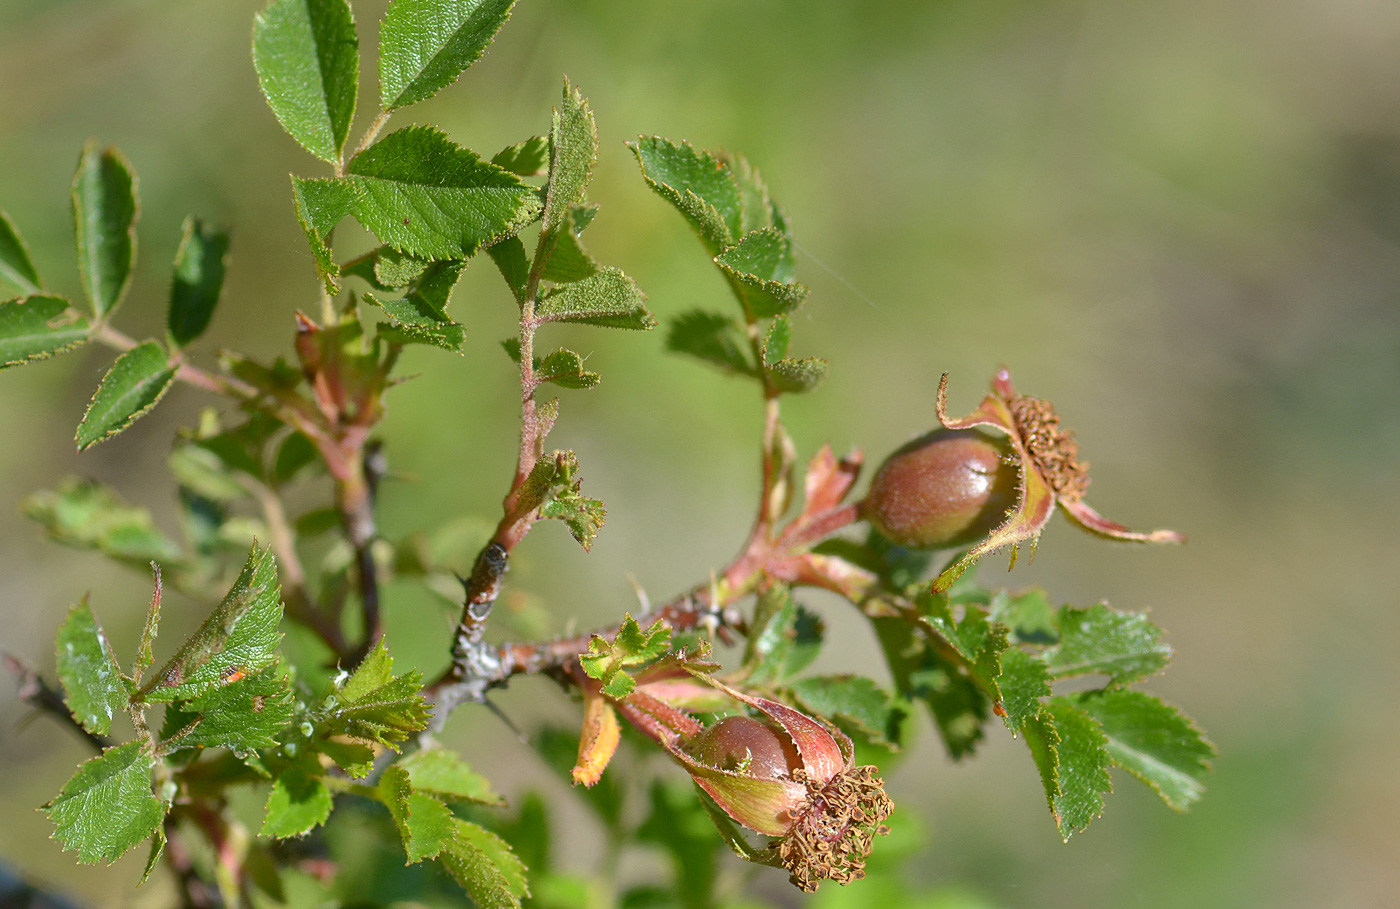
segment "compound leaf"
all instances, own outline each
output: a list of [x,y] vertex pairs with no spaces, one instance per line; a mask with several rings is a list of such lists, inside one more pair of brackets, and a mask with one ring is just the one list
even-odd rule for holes
[[381,26],[379,66],[382,105],[385,110],[391,110],[426,99],[456,80],[460,74],[479,58],[509,17],[514,0],[397,0],[389,6]]
[[65,702],[73,716],[90,732],[104,736],[109,732],[113,715],[126,706],[130,693],[122,678],[121,672],[104,631],[85,600],[72,608],[56,636],[57,673],[65,693]]
[[324,720],[330,735],[342,735],[365,742],[376,742],[394,748],[411,734],[425,728],[431,715],[431,710],[421,695],[422,675],[416,670],[397,676],[392,675],[393,661],[382,639],[333,700],[328,699]]
[[194,341],[207,329],[222,290],[230,241],[228,232],[209,230],[198,218],[186,218],[182,228],[182,239],[176,255],[169,303],[168,324],[171,339],[176,347],[183,347]]
[[157,341],[146,341],[121,354],[101,381],[80,423],[75,438],[80,452],[121,432],[156,405],[173,382],[177,369],[170,365],[166,351]]
[[456,145],[443,132],[428,126],[412,126],[395,131],[355,157],[348,166],[349,178],[361,191],[352,211],[364,226],[394,248],[427,259],[469,258],[481,247],[509,235],[540,213],[538,193],[514,174],[481,159],[476,153]]
[[255,19],[253,38],[253,58],[262,91],[270,108],[286,131],[313,155],[331,164],[338,164],[354,116],[358,83],[358,44],[352,10],[347,0],[273,0]]
[[610,642],[596,634],[591,639],[588,652],[580,655],[580,662],[586,674],[602,683],[604,692],[615,699],[625,697],[635,686],[635,682],[624,670],[657,659],[666,653],[670,645],[670,628],[660,619],[644,631],[630,614],[625,617],[616,636]]
[[88,340],[90,329],[89,321],[75,310],[71,309],[67,300],[54,296],[33,296],[26,298],[0,302],[0,369],[46,358],[79,347]]
[[276,744],[275,735],[290,723],[295,711],[290,687],[274,665],[260,672],[231,682],[220,683],[200,697],[168,708],[181,716],[173,725],[168,719],[166,725],[182,728],[197,719],[199,724],[173,744],[177,748],[200,747],[226,747],[241,757]]
[[153,755],[142,742],[131,742],[107,750],[83,763],[54,800],[43,806],[55,827],[55,836],[67,850],[79,852],[79,862],[92,863],[105,859],[109,864],[154,833],[163,820],[167,806],[151,792],[151,775],[155,763]]
[[139,210],[136,193],[136,178],[128,162],[114,147],[100,151],[91,142],[84,150],[72,183],[71,197],[81,282],[97,319],[105,318],[118,306],[128,286],[135,257],[136,226]]

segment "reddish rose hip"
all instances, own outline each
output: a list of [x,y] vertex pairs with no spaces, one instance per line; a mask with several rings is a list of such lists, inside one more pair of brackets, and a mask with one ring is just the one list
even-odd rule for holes
[[770,723],[746,716],[733,716],[722,719],[706,729],[691,746],[691,753],[699,760],[709,766],[726,770],[744,769],[745,775],[765,779],[789,779],[793,771],[803,766],[801,757],[790,735]]
[[1015,462],[1007,457],[1009,450],[1005,443],[975,430],[938,429],[912,441],[893,453],[878,469],[862,507],[862,514],[880,534],[897,544],[917,548],[960,547],[979,540],[1005,521],[1007,512],[1016,505],[1019,479]]

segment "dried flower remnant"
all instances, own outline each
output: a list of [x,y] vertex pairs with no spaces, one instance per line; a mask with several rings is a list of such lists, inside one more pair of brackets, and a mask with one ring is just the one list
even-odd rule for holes
[[1089,484],[1088,465],[1079,459],[1078,444],[1071,431],[1063,428],[1052,404],[1042,399],[1015,393],[1008,370],[1001,368],[992,380],[993,390],[969,416],[959,419],[949,418],[946,411],[947,373],[940,380],[937,402],[938,421],[948,430],[964,430],[988,425],[1007,434],[1019,461],[1020,483],[1016,505],[1007,514],[1006,520],[980,543],[941,573],[934,583],[935,589],[944,590],[981,556],[1009,545],[1012,549],[1011,565],[1015,564],[1019,544],[1029,541],[1033,550],[1039,535],[1047,524],[1057,503],[1077,525],[1097,535],[1121,541],[1157,543],[1183,543],[1186,537],[1170,529],[1139,533],[1101,516],[1082,500]]
[[707,676],[697,676],[737,701],[757,711],[761,717],[729,717],[704,728],[689,714],[651,695],[641,677],[636,691],[616,704],[631,724],[662,744],[724,813],[745,827],[778,839],[760,853],[764,860],[785,867],[796,887],[811,892],[825,879],[843,884],[860,879],[875,836],[889,832],[884,824],[894,807],[874,766],[855,766],[853,745],[843,733],[779,702],[745,694]]

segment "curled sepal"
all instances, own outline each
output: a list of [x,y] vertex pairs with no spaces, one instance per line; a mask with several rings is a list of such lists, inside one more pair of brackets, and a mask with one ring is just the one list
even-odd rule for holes
[[1082,500],[1089,484],[1088,465],[1078,459],[1078,444],[1071,431],[1060,426],[1060,420],[1050,402],[1015,392],[1008,369],[1000,369],[992,380],[993,390],[969,416],[958,419],[948,417],[946,407],[948,374],[941,378],[937,400],[937,413],[941,426],[955,431],[989,426],[1006,434],[1019,461],[1017,501],[1002,524],[940,574],[934,583],[934,590],[946,590],[969,567],[984,555],[1010,545],[1013,568],[1020,544],[1029,541],[1033,551],[1037,540],[1058,503],[1075,523],[1101,537],[1131,542],[1182,543],[1186,537],[1172,530],[1137,532],[1101,516]]
[[600,684],[583,684],[584,720],[577,761],[571,772],[574,784],[590,787],[597,783],[616,750],[620,740],[620,727],[615,710],[602,694]]

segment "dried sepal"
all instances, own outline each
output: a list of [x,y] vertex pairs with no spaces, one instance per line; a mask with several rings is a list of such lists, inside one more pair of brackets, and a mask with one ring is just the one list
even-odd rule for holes
[[992,378],[993,391],[966,417],[956,419],[947,416],[947,373],[941,378],[937,400],[937,414],[942,427],[959,430],[991,426],[1008,436],[1020,465],[1017,502],[1000,526],[940,574],[934,583],[935,590],[945,590],[969,567],[982,556],[1010,545],[1013,568],[1020,544],[1029,542],[1032,549],[1058,503],[1075,523],[1097,535],[1111,539],[1134,542],[1183,543],[1186,537],[1169,529],[1138,533],[1102,517],[1082,500],[1089,484],[1088,465],[1079,459],[1078,446],[1072,432],[1062,427],[1058,416],[1049,401],[1015,393],[1008,370],[1003,368]]

